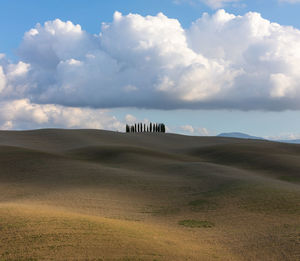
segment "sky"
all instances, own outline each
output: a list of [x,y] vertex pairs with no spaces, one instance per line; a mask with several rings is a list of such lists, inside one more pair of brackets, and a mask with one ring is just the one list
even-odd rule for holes
[[216,135],[223,132],[241,132],[273,139],[300,139],[300,26],[298,16],[300,9],[300,1],[296,0],[150,0],[88,0],[59,0],[46,1],[30,0],[0,0],[0,129],[71,128],[98,128],[110,130],[123,131],[126,124],[137,122],[164,122],[170,132],[192,135]]

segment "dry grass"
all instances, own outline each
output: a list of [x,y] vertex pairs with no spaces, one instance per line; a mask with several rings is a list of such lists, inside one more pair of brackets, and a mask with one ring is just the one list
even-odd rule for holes
[[89,130],[40,130],[23,132],[0,132],[0,260],[275,260],[300,260],[300,197],[299,172],[300,146],[258,141],[221,138],[200,138],[175,135],[141,134],[126,134]]

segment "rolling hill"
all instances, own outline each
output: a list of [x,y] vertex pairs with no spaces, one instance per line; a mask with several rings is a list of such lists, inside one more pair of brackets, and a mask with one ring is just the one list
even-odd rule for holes
[[194,137],[171,134],[145,133],[119,133],[97,130],[71,130],[46,129],[30,131],[0,131],[0,260],[181,260],[300,260],[300,145],[279,143],[262,140],[235,139],[224,137]]

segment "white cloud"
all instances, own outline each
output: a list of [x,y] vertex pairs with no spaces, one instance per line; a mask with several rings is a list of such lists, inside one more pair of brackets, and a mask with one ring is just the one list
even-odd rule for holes
[[191,125],[183,125],[182,127],[181,125],[178,131],[184,134],[192,135],[203,136],[208,136],[213,134],[207,129],[202,127],[195,127]]
[[183,29],[178,20],[169,18],[162,14],[144,17],[136,14],[123,15],[116,12],[112,23],[104,24],[99,35],[93,35],[83,31],[80,25],[56,20],[47,22],[43,25],[38,25],[26,33],[18,51],[21,60],[15,64],[9,63],[2,54],[0,58],[0,101],[27,99],[33,104],[58,104],[62,106],[104,108],[131,107],[161,109],[198,108],[210,109],[271,110],[300,109],[300,30],[290,27],[282,26],[264,19],[257,13],[248,13],[243,16],[236,16],[219,9],[214,15],[205,14],[191,25],[190,29]]
[[263,137],[266,139],[278,141],[279,140],[296,140],[300,139],[300,133],[282,133],[276,136],[269,136]]
[[30,68],[30,65],[25,63],[21,61],[19,63],[15,64],[9,64],[7,70],[7,76],[12,79],[14,79],[18,77],[23,76],[27,74]]
[[212,132],[205,128],[199,127],[197,129],[196,127],[196,132],[200,134],[202,136],[208,136],[212,135]]
[[[189,43],[192,49],[198,53],[205,54],[207,58],[214,59],[222,59],[229,62],[232,67],[240,70],[241,74],[236,77],[233,84],[233,88],[228,92],[223,93],[223,101],[227,101],[229,107],[244,109],[266,109],[270,110],[293,109],[299,109],[300,87],[299,83],[300,77],[300,69],[299,65],[300,57],[300,31],[294,28],[282,26],[264,19],[257,13],[250,12],[243,16],[236,16],[228,14],[224,10],[220,10],[215,15],[211,16],[205,14],[198,20],[194,23],[188,32]],[[231,94],[231,98],[227,97]]]
[[3,68],[4,67],[0,66],[0,93],[3,91],[6,86],[6,77],[4,73]]
[[26,129],[50,127],[73,128],[92,128],[124,131],[124,123],[120,122],[116,117],[112,116],[105,110],[81,108],[74,108],[55,105],[43,105],[30,103],[28,99],[20,99],[22,100],[4,101],[0,102],[0,129]]
[[193,134],[195,131],[193,127],[194,126],[188,125],[183,125],[185,126],[181,126],[181,130],[184,130],[182,131],[187,132]]
[[137,121],[136,117],[130,114],[128,114],[125,116],[125,120],[127,124],[133,124],[137,122]]

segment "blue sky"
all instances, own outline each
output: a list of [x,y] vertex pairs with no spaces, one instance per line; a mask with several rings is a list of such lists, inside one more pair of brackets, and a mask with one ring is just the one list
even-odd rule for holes
[[[31,116],[17,116],[12,119],[2,114],[3,121],[2,128],[11,128],[16,129],[42,127],[102,127],[108,129],[120,129],[126,121],[126,116],[130,115],[137,120],[146,120],[164,122],[170,127],[171,131],[195,135],[209,134],[213,135],[223,132],[240,131],[259,136],[296,138],[300,137],[299,107],[296,105],[290,106],[286,104],[297,104],[297,99],[287,99],[293,95],[283,97],[280,91],[280,106],[276,107],[276,101],[263,97],[261,102],[258,95],[254,100],[244,96],[250,92],[246,91],[238,97],[242,101],[230,100],[221,105],[215,104],[220,100],[221,94],[217,96],[216,100],[206,106],[201,103],[194,108],[192,103],[185,103],[182,107],[180,98],[170,101],[170,105],[162,108],[159,104],[165,100],[152,105],[151,99],[147,109],[140,106],[138,100],[147,101],[147,95],[155,98],[157,94],[150,92],[138,97],[133,91],[132,96],[137,96],[132,102],[123,102],[121,94],[119,100],[111,100],[111,106],[102,101],[90,103],[85,100],[65,100],[56,97],[52,99],[45,98],[45,92],[42,96],[31,98],[36,94],[31,90],[26,96],[23,91],[18,99],[30,99],[30,106],[29,113],[40,114],[35,111],[38,106],[45,113],[44,105],[58,106],[61,111],[70,110],[68,115],[72,114],[72,108],[77,107],[84,110],[81,115],[83,121],[86,114],[92,125],[76,124],[63,125],[64,119],[55,119],[47,114],[48,121],[35,118]],[[80,24],[83,30],[92,35],[101,33],[101,23],[114,23],[113,16],[115,11],[121,12],[125,16],[130,13],[139,14],[142,18],[147,15],[156,16],[160,11],[168,18],[173,18],[179,21],[183,29],[188,30],[193,22],[202,16],[205,11],[213,16],[219,10],[209,5],[210,1],[192,0],[173,1],[169,0],[144,0],[112,0],[108,1],[94,0],[85,1],[55,0],[50,1],[26,0],[0,0],[0,53],[6,54],[6,60],[3,71],[7,73],[5,82],[9,82],[9,64],[16,64],[21,61],[28,64],[38,72],[37,66],[31,58],[32,52],[23,40],[24,33],[35,27],[38,22],[43,26],[44,22],[59,19],[64,22],[71,21],[74,25]],[[287,25],[300,29],[300,21],[298,17],[300,10],[300,3],[290,3],[286,1],[268,0],[270,1],[256,0],[252,1],[239,1],[226,3],[222,6],[228,14],[239,15],[243,16],[249,12],[258,12],[265,19],[283,26]],[[1,99],[3,108],[11,108],[8,103],[16,102],[16,98],[10,94]],[[97,119],[92,111],[85,110],[98,110],[103,109],[107,111],[104,119]],[[196,50],[202,55],[209,57],[203,50],[207,51],[207,46],[200,50]],[[287,74],[289,79],[294,77],[284,69],[279,69]],[[190,100],[191,93],[187,93],[184,100]],[[129,84],[129,89],[135,90],[136,87]],[[295,66],[295,61],[292,61],[288,67]],[[282,68],[282,64],[276,64],[272,66]],[[137,79],[134,83],[138,86],[141,80]],[[168,93],[168,97],[180,94]],[[283,81],[277,77],[276,84]],[[232,101],[238,105],[227,105]],[[106,93],[107,86],[101,91]],[[242,43],[245,39],[236,39]],[[234,64],[233,68],[236,69],[239,65]],[[276,75],[283,75],[277,70]],[[16,86],[20,86],[20,78]],[[250,103],[245,106],[238,104]],[[168,77],[175,72],[169,72]],[[30,79],[30,84],[36,83]],[[102,121],[96,124],[92,121]],[[38,88],[44,88],[37,84]],[[92,99],[89,95],[86,99]],[[269,74],[274,75],[272,70]],[[294,85],[294,89],[299,87]],[[102,92],[98,95],[102,97]],[[106,104],[102,109],[102,104]],[[114,122],[115,117],[118,122]]]

